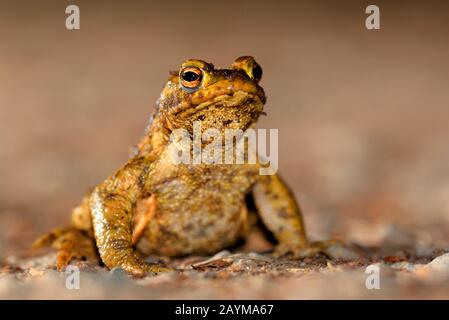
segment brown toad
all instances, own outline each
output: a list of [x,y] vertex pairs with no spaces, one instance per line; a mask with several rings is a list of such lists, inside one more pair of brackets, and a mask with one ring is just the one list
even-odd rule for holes
[[247,197],[252,197],[259,217],[268,230],[272,232],[278,243],[275,253],[282,254],[291,253],[296,257],[309,256],[318,252],[326,252],[329,243],[310,243],[306,236],[300,210],[291,192],[278,175],[259,175],[260,164],[240,164],[174,163],[169,149],[176,142],[170,134],[177,129],[184,129],[191,135],[195,121],[201,121],[202,131],[213,127],[221,132],[225,129],[238,129],[245,130],[254,126],[263,110],[266,99],[264,91],[259,85],[263,70],[252,57],[246,56],[235,60],[230,69],[215,69],[213,65],[200,60],[186,60],[178,71],[172,72],[159,98],[156,111],[135,153],[124,166],[96,187],[73,211],[70,227],[56,230],[38,240],[36,246],[52,243],[59,250],[57,263],[60,270],[74,258],[98,252],[103,263],[110,268],[119,267],[136,276],[168,270],[161,265],[146,263],[139,253],[179,256],[195,253],[202,254],[214,253],[233,244],[248,231]]

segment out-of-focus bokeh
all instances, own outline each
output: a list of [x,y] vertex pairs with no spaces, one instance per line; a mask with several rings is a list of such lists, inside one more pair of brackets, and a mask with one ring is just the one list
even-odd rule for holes
[[268,96],[267,116],[260,120],[260,128],[279,128],[279,170],[292,188],[304,210],[309,233],[315,239],[335,237],[367,245],[377,245],[391,233],[400,230],[402,238],[445,246],[449,241],[449,55],[449,4],[444,1],[375,1],[380,8],[381,30],[366,30],[365,25],[367,1],[173,1],[150,2],[76,1],[81,11],[81,30],[69,31],[65,27],[67,1],[0,1],[0,251],[2,256],[27,247],[33,239],[44,231],[68,221],[70,212],[88,188],[98,183],[126,161],[130,149],[141,136],[169,71],[174,70],[187,58],[199,58],[226,68],[239,55],[253,55],[264,69],[262,84]]

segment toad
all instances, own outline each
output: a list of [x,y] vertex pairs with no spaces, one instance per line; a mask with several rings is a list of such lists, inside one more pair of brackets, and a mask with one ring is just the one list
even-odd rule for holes
[[34,247],[51,244],[58,250],[57,267],[62,270],[72,259],[97,254],[108,268],[120,267],[130,274],[138,276],[171,270],[162,265],[145,261],[142,255],[155,254],[171,257],[195,254],[212,254],[233,244],[247,234],[249,229],[248,198],[255,206],[257,215],[276,240],[275,256],[290,255],[295,258],[308,257],[320,252],[331,256],[330,248],[334,242],[310,242],[307,238],[300,209],[292,193],[278,174],[260,175],[260,162],[239,164],[195,163],[173,163],[171,148],[177,142],[171,134],[179,128],[191,134],[195,121],[200,121],[202,130],[213,128],[221,132],[226,129],[244,130],[254,127],[264,108],[266,98],[263,88],[259,85],[262,75],[262,69],[252,56],[244,56],[235,60],[229,69],[219,69],[201,60],[186,60],[177,72],[171,72],[157,103],[157,107],[144,136],[135,148],[135,152],[124,165],[85,196],[80,205],[72,211],[70,227],[57,229],[37,240]]

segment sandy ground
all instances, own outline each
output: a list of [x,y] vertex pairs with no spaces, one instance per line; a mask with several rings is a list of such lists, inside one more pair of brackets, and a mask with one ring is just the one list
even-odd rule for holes
[[[449,257],[448,253],[437,256],[437,251],[419,257],[401,250],[394,250],[395,255],[384,256],[381,260],[378,256],[354,261],[329,261],[323,257],[312,258],[295,261],[283,259],[273,259],[270,255],[253,253],[242,253],[232,254],[226,250],[206,260],[201,257],[191,257],[187,259],[166,261],[168,266],[175,267],[180,271],[137,279],[131,278],[120,269],[106,270],[95,263],[80,262],[71,266],[76,266],[79,277],[75,275],[74,269],[68,269],[64,272],[54,271],[55,254],[49,254],[38,258],[18,259],[11,256],[7,261],[7,266],[0,270],[0,298],[5,299],[448,299]],[[373,280],[373,272],[378,272],[380,280]]]
[[[377,1],[381,9],[381,31],[369,31],[364,28],[364,9],[368,2],[348,1],[343,5],[333,1],[244,2],[234,1],[190,4],[185,1],[155,2],[136,1],[127,5],[116,2],[79,1],[81,12],[81,31],[65,30],[65,4],[57,1],[2,1],[0,5],[0,200],[0,298],[365,298],[447,298],[449,235],[449,151],[447,147],[449,109],[449,45],[447,41],[449,9],[447,2]],[[237,56],[253,54],[265,71],[261,84],[268,94],[267,116],[260,120],[259,128],[279,128],[279,168],[301,204],[310,236],[314,240],[337,238],[364,248],[365,258],[354,261],[329,261],[322,257],[297,262],[275,261],[259,256],[231,256],[199,269],[190,269],[191,262],[210,258],[203,257],[167,262],[185,270],[180,275],[170,274],[138,280],[130,279],[117,271],[111,273],[90,263],[81,263],[81,290],[66,290],[65,276],[52,270],[53,254],[32,258],[26,250],[36,237],[53,227],[67,223],[70,210],[78,203],[86,190],[101,181],[126,161],[130,148],[138,141],[169,71],[176,69],[186,58],[199,58],[227,67]],[[365,267],[372,263],[381,263],[381,290],[365,289]],[[258,246],[248,245],[233,252],[260,251]]]

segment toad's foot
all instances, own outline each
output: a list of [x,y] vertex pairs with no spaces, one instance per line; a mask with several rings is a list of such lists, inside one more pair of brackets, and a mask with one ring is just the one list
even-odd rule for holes
[[64,270],[67,265],[74,259],[83,260],[99,260],[96,247],[93,238],[89,236],[87,232],[71,227],[64,228],[58,228],[42,236],[35,241],[32,247],[33,249],[37,249],[50,246],[58,251],[56,263],[56,267],[60,271]]
[[133,252],[125,257],[124,256],[119,266],[129,274],[135,277],[140,277],[138,278],[144,277],[148,275],[156,275],[160,273],[167,272],[173,272],[177,270],[165,266],[161,264],[153,263],[148,263],[143,260],[137,253]]
[[326,240],[328,241],[323,241],[308,243],[301,245],[291,246],[284,244],[279,244],[274,251],[273,255],[277,257],[286,256],[291,256],[295,259],[299,259],[303,258],[312,257],[319,253],[323,254],[332,259],[353,260],[357,259],[361,257],[360,253],[355,250],[349,246],[340,241],[336,240]]
[[[73,227],[66,227],[64,228],[57,228],[50,232],[42,236],[35,241],[32,248],[36,250],[42,248],[50,246],[58,251],[57,255],[56,266],[59,271],[63,271],[72,260],[90,260],[100,262],[100,259],[94,238],[85,231],[77,229]],[[134,252],[127,256],[123,257],[120,267],[130,274],[137,277],[143,277],[147,275],[154,275],[162,272],[175,271],[160,264],[151,264],[147,263]]]

